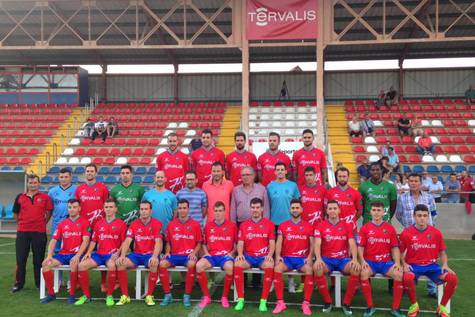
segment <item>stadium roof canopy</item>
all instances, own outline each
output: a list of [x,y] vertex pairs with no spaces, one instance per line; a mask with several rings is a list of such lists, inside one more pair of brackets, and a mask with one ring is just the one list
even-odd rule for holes
[[[9,0],[0,2],[0,64],[8,65],[89,64],[165,64],[242,62],[241,48],[245,40],[245,0],[60,0],[53,1]],[[475,2],[471,0],[319,0],[322,20],[319,24],[321,41],[325,43],[325,60],[330,61],[373,59],[394,59],[475,56]],[[250,62],[316,61],[316,41],[250,41],[249,46]]]

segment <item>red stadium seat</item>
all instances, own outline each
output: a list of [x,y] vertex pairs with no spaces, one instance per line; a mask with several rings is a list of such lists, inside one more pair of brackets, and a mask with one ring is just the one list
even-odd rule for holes
[[133,157],[129,159],[128,160],[128,164],[134,165],[138,165],[139,163],[139,159],[137,157]]
[[467,163],[474,164],[475,162],[475,156],[471,155],[465,155],[463,159],[465,160],[463,161]]
[[392,144],[400,144],[401,142],[401,138],[399,137],[390,137],[389,139]]
[[92,163],[98,165],[102,165],[104,160],[104,159],[100,157],[95,157],[97,158],[93,158]]
[[105,165],[113,165],[115,162],[115,158],[113,157],[109,157],[105,159],[104,162]]
[[122,149],[122,150],[120,154],[122,156],[130,156],[132,153],[132,149],[130,148],[126,148]]
[[120,152],[120,148],[112,148],[110,151],[110,155],[113,156],[119,156]]
[[408,160],[407,160],[406,156],[402,155],[398,155],[399,161],[402,163],[407,163]]
[[446,146],[443,148],[443,152],[450,154],[458,153],[457,152],[457,151],[454,146]]
[[151,160],[152,161],[150,158],[144,157],[146,158],[141,158],[139,162],[140,165],[147,165],[151,164]]
[[86,150],[86,155],[89,156],[95,156],[97,152],[97,149],[95,148],[90,148]]
[[412,156],[409,156],[409,162],[412,163],[420,163],[421,161],[421,160],[420,156],[416,155],[418,156],[414,155],[410,155]]
[[441,136],[443,137],[439,137],[441,138],[439,139],[442,144],[450,144],[451,142],[451,141],[450,137],[445,136]]
[[31,158],[25,157],[27,158],[22,158],[20,162],[21,165],[27,165],[31,164],[32,160]]
[[457,136],[452,138],[452,143],[455,144],[461,144],[465,143],[465,141],[463,137]]
[[469,148],[465,145],[462,145],[458,147],[458,151],[462,154],[466,154],[470,152]]
[[355,146],[353,149],[354,152],[357,153],[365,153],[366,151],[364,147],[362,146]]

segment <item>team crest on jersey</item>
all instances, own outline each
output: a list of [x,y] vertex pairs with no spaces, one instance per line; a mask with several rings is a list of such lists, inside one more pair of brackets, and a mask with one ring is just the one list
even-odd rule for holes
[[228,229],[225,227],[223,228],[223,232],[227,232]]
[[96,188],[94,188],[94,191],[97,192],[99,190]]
[[148,231],[152,231],[152,227],[150,227],[149,226]]
[[388,233],[387,229],[383,229],[383,233],[386,234]]
[[186,230],[191,231],[191,226],[187,226],[186,229]]
[[116,229],[116,227],[114,226],[112,226],[112,231],[115,231]]
[[69,230],[69,226],[67,225],[65,225],[64,228],[64,230]]
[[262,229],[265,227],[261,224],[260,226],[259,224],[259,228]]
[[300,231],[303,231],[304,230],[303,226],[301,226],[299,227]]
[[352,196],[349,192],[346,196],[347,198],[351,198]]
[[42,199],[40,198],[37,199],[38,202],[42,202]]
[[430,234],[428,234],[427,237],[428,240],[431,240],[432,239],[432,235]]
[[340,227],[339,226],[338,231],[342,231],[343,229],[344,228]]
[[210,233],[215,233],[215,229],[213,228],[214,229],[210,229]]

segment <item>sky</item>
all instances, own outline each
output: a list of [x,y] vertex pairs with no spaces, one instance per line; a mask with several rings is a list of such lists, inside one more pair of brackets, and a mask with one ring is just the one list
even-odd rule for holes
[[[408,59],[403,62],[403,69],[428,68],[445,68],[468,67],[475,67],[475,57],[469,58],[455,58],[433,59]],[[333,71],[340,70],[367,70],[398,69],[398,60],[369,60],[366,61],[325,62],[325,70]],[[173,73],[173,65],[109,65],[107,74],[148,74]],[[251,72],[278,72],[289,71],[298,66],[304,71],[316,71],[316,62],[290,62],[288,63],[251,63],[250,68]],[[233,64],[213,64],[213,68],[206,64],[180,64],[178,73],[224,73],[241,72],[241,63],[235,63]],[[100,65],[79,65],[91,74],[100,74],[101,70]]]

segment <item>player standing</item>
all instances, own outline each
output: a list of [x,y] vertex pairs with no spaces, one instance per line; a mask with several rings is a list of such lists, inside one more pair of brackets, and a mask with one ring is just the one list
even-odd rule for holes
[[196,171],[198,179],[198,187],[202,188],[203,183],[211,179],[211,174],[212,164],[215,162],[220,162],[224,167],[225,163],[225,156],[224,152],[213,145],[213,132],[209,129],[203,129],[201,136],[202,146],[196,150],[192,152],[191,156],[191,160],[193,168]]
[[283,152],[279,150],[280,139],[280,135],[275,132],[270,132],[268,139],[268,145],[269,149],[264,153],[259,156],[257,164],[258,174],[258,178],[262,185],[266,187],[270,182],[276,179],[275,170],[275,165],[280,162],[285,164],[287,171],[291,172],[291,162],[289,156]]
[[316,174],[316,178],[317,184],[322,185],[327,183],[327,167],[326,158],[324,152],[313,145],[314,140],[314,136],[313,131],[309,129],[305,129],[302,134],[303,144],[304,144],[303,148],[293,153],[292,162],[294,175],[294,179],[300,187],[305,184],[304,172],[306,167],[310,166],[314,167]]
[[301,218],[303,210],[301,201],[297,199],[293,199],[290,204],[290,212],[292,218],[280,224],[278,231],[278,235],[276,245],[276,258],[274,272],[274,282],[277,299],[277,303],[273,313],[278,314],[285,310],[286,306],[283,299],[284,291],[283,272],[291,270],[297,270],[305,274],[304,287],[304,300],[301,307],[304,315],[311,315],[310,301],[313,290],[313,275],[312,264],[314,241],[312,225]]
[[241,168],[248,166],[255,170],[257,169],[257,159],[255,155],[245,149],[246,141],[246,133],[239,131],[234,134],[236,150],[230,153],[226,157],[226,176],[233,184],[235,186],[242,184],[241,173]]
[[325,187],[316,183],[316,173],[314,167],[310,166],[305,168],[305,184],[299,188],[301,195],[302,209],[303,207],[302,218],[303,220],[308,222],[312,225],[315,225],[320,222],[324,220],[324,206],[325,198],[327,191]]
[[178,137],[176,133],[169,133],[167,139],[168,149],[158,155],[156,162],[157,170],[164,170],[167,181],[165,185],[166,188],[171,191],[175,194],[184,187],[185,183],[185,179],[184,179],[186,171],[189,169],[189,158],[186,154],[182,152],[178,146]]

